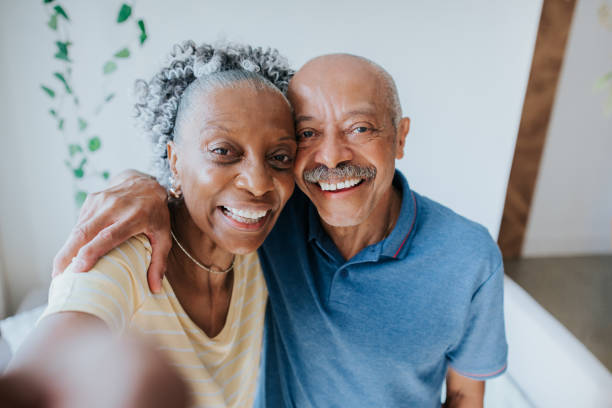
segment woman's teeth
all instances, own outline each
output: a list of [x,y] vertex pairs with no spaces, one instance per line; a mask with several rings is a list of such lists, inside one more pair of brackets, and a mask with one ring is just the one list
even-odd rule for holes
[[319,182],[320,188],[324,191],[332,191],[350,188],[358,184],[363,180],[361,179],[350,179],[336,183],[333,183]]
[[223,206],[223,212],[230,217],[239,222],[244,223],[250,224],[254,224],[262,220],[266,215],[269,211],[258,211],[237,209]]

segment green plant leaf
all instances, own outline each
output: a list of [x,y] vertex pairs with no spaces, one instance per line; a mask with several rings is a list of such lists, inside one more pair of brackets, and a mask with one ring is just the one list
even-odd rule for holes
[[111,102],[110,101],[114,98],[115,94],[114,93],[110,93],[112,94],[107,95],[104,101],[105,101],[105,103]]
[[87,193],[83,191],[77,191],[75,195],[75,201],[77,206],[80,207],[81,207],[85,200],[87,196]]
[[63,8],[59,5],[56,5],[54,8],[54,9],[58,15],[60,15],[64,18],[69,21],[70,20],[67,14]]
[[72,94],[72,91],[70,87],[63,74],[59,72],[54,72],[54,74],[53,75],[63,83],[68,94]]
[[85,173],[83,167],[87,161],[87,159],[85,158],[83,158],[80,163],[78,167],[73,169],[73,173],[76,178],[83,178]]
[[121,23],[125,21],[131,16],[132,10],[131,6],[125,3],[121,6],[118,16],[117,20],[118,21],[116,22]]
[[53,2],[55,0],[43,0],[43,3],[46,4]]
[[102,177],[104,180],[108,180],[110,178],[110,174],[109,171],[105,171],[102,173]]
[[71,62],[67,55],[59,52],[55,54],[54,57],[58,59],[63,60],[67,62]]
[[97,136],[95,136],[88,140],[88,149],[92,152],[94,152],[101,148],[101,141],[99,137]]
[[57,30],[57,14],[53,14],[50,18],[48,24],[47,22],[48,27],[52,29],[53,30]]
[[78,144],[69,144],[69,153],[70,157],[73,157],[74,155],[83,151],[81,146]]
[[113,72],[117,69],[117,67],[116,63],[112,61],[108,61],[104,66],[103,68],[103,72],[106,76],[107,75]]
[[61,52],[67,54],[68,54],[68,47],[73,44],[72,43],[68,41],[66,42],[56,41],[56,44],[58,48],[59,52]]
[[137,23],[140,30],[140,35],[139,37],[140,45],[144,44],[148,37],[145,26],[144,20],[140,19]]
[[68,47],[72,44],[69,42],[65,42],[57,41],[56,44],[58,48],[58,52],[55,54],[55,58],[69,62],[70,62],[70,60],[68,56]]
[[54,109],[50,109],[49,112],[50,115],[54,117],[58,116],[57,115],[57,113]]
[[79,117],[78,120],[78,125],[79,131],[83,131],[87,128],[88,124],[84,119]]
[[64,126],[64,122],[65,122],[63,118],[59,120],[58,125],[58,129],[61,131],[63,131]]
[[43,85],[41,85],[41,89],[47,93],[51,98],[54,98],[55,96],[55,91]]
[[119,58],[127,58],[130,56],[130,52],[128,48],[124,48],[114,54],[114,57]]

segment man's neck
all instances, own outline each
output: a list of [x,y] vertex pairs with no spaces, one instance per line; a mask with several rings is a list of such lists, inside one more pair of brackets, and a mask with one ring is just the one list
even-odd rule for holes
[[356,226],[344,227],[331,226],[321,219],[324,230],[328,233],[334,243],[345,260],[349,260],[366,247],[373,244],[380,242],[390,234],[396,223],[399,216],[401,205],[401,193],[392,185],[388,192],[380,201],[364,222]]

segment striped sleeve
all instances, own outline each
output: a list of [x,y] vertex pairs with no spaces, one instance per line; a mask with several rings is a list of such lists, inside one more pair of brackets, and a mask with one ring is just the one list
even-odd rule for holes
[[41,318],[54,313],[69,311],[84,312],[95,316],[103,320],[113,332],[122,332],[128,328],[132,317],[145,300],[147,294],[146,273],[150,263],[151,247],[147,239],[143,234],[130,239],[114,249],[100,259],[91,271],[84,273],[71,272],[71,265],[61,274],[53,279],[50,288],[48,305]]

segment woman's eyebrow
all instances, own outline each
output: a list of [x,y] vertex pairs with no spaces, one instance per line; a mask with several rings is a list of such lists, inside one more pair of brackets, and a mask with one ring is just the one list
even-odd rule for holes
[[286,140],[295,141],[295,136],[287,135],[281,137],[277,140],[279,141],[283,141]]
[[231,133],[231,130],[225,126],[217,122],[211,121],[206,121],[201,125],[200,132],[201,133],[203,133],[212,130],[220,131],[228,133]]

